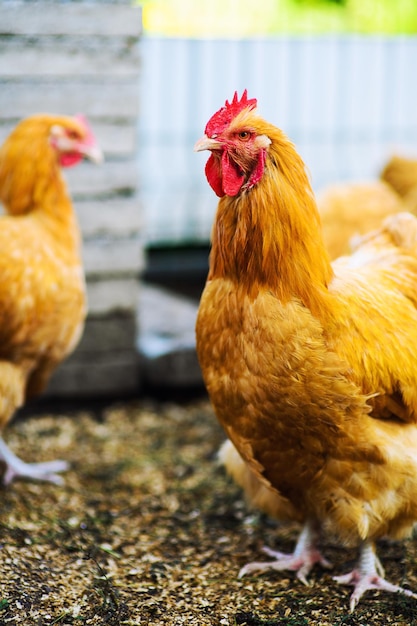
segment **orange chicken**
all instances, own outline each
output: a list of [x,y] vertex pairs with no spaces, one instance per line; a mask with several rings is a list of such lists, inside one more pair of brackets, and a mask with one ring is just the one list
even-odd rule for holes
[[323,240],[317,207],[303,161],[284,133],[258,115],[256,99],[248,99],[245,91],[241,99],[236,96],[212,116],[194,150],[210,150],[206,171],[207,180],[220,199],[213,229],[209,276],[201,299],[196,327],[198,357],[214,410],[230,441],[221,453],[229,469],[257,505],[270,514],[303,522],[304,526],[293,554],[268,552],[274,560],[247,564],[240,575],[272,569],[295,571],[304,583],[314,564],[329,565],[319,550],[319,536],[329,532],[345,544],[359,546],[359,561],[353,571],[336,579],[354,587],[350,603],[352,611],[366,590],[379,589],[417,597],[411,591],[386,581],[374,544],[381,537],[401,538],[409,534],[417,517],[417,221],[412,215],[403,213],[387,218],[380,228],[358,242],[354,253],[331,264]]
[[[97,161],[101,161],[101,153],[84,118],[47,115],[37,115],[21,121],[0,148],[0,199],[7,214],[0,217],[0,425],[4,429],[15,412],[29,398],[42,392],[55,368],[74,349],[82,332],[86,309],[84,276],[80,252],[80,232],[60,167],[74,165],[85,157]],[[19,477],[60,482],[58,473],[66,469],[68,465],[62,461],[28,464],[17,458],[0,437],[0,459],[6,467],[3,479],[6,484]]]
[[361,183],[341,183],[330,185],[321,191],[316,198],[322,222],[323,234],[325,245],[332,259],[350,252],[356,238],[377,227],[385,217],[398,212],[409,211],[417,216],[417,161],[397,156],[393,156],[384,167],[381,174],[381,180],[372,181]]
[[355,242],[356,238],[379,226],[384,218],[395,213],[410,210],[405,204],[402,198],[386,183],[382,181],[373,181],[365,183],[341,183],[327,186],[317,197],[317,202],[322,224],[324,242],[331,259],[350,252]]

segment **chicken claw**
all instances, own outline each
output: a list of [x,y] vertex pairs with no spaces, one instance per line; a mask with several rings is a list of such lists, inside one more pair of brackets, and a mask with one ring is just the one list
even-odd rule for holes
[[334,580],[340,584],[348,584],[354,586],[354,591],[350,599],[350,610],[352,613],[365,592],[373,589],[390,592],[399,593],[417,599],[417,595],[412,592],[412,591],[390,583],[384,579],[384,571],[375,553],[374,547],[371,542],[365,542],[362,547],[358,564],[356,568],[351,572],[345,575],[334,577]]
[[50,482],[58,485],[63,483],[63,479],[57,473],[68,470],[69,466],[67,462],[60,460],[38,463],[34,463],[30,464],[25,462],[15,455],[8,447],[2,438],[0,438],[0,460],[5,464],[6,468],[3,477],[3,484],[7,486],[16,478],[22,478],[40,481]]
[[239,573],[239,578],[255,572],[263,572],[272,569],[278,571],[288,570],[295,571],[298,579],[305,585],[309,585],[307,578],[311,570],[316,563],[320,564],[323,568],[331,568],[332,566],[321,554],[316,546],[318,532],[309,522],[304,527],[298,539],[294,552],[289,554],[274,551],[266,547],[263,548],[263,552],[276,559],[275,561],[265,562],[255,562],[249,563],[242,568]]

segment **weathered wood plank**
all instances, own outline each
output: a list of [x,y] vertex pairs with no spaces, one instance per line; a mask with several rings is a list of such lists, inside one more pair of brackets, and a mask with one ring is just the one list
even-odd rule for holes
[[105,275],[109,277],[114,277],[118,275],[126,277],[137,276],[139,272],[144,266],[144,260],[142,248],[139,237],[123,238],[119,239],[106,237],[83,241],[83,255],[85,271],[87,277],[99,277]]
[[106,161],[99,166],[88,162],[85,162],[73,168],[64,171],[65,178],[67,179],[70,192],[74,198],[81,197],[91,197],[95,195],[101,195],[113,193],[132,193],[137,189],[138,183],[138,167],[136,161],[129,160],[117,162]]
[[9,4],[2,2],[0,6],[0,34],[43,35],[100,35],[104,37],[127,35],[134,37],[139,37],[142,31],[141,8],[137,6],[131,6],[130,3],[123,4],[89,3],[74,2],[68,3],[52,3],[42,2],[37,3]]
[[87,39],[83,37],[71,38],[52,38],[35,40],[20,37],[0,40],[0,77],[5,78],[51,76],[67,77],[80,76],[112,76],[137,78],[139,63],[139,45],[131,45],[128,39],[111,40],[104,45],[102,38]]
[[108,118],[129,118],[136,119],[139,111],[139,81],[101,77],[100,80],[71,80],[64,82],[44,79],[31,82],[0,81],[0,109],[3,119],[24,117],[39,112],[57,111],[62,113],[71,115],[83,112],[91,119],[95,117]]
[[97,317],[89,316],[86,321],[83,335],[78,345],[71,358],[73,363],[82,361],[84,353],[104,353],[112,350],[121,351],[131,351],[134,345],[137,332],[136,325],[136,317],[134,313],[126,314],[127,313],[120,313],[116,314]]
[[125,351],[117,352],[113,351],[111,357],[104,355],[100,358],[93,352],[88,359],[85,354],[82,363],[71,362],[71,357],[56,370],[48,386],[46,395],[53,396],[62,396],[83,397],[95,395],[105,396],[129,394],[138,392],[140,385],[140,371],[138,355],[133,351]]
[[90,239],[99,236],[105,236],[118,238],[131,236],[139,233],[142,226],[142,220],[140,203],[138,198],[116,198],[118,199],[95,201],[82,201],[74,203],[84,240]]
[[139,326],[138,347],[141,358],[141,366],[145,380],[154,385],[164,384],[176,387],[202,384],[202,377],[195,346],[195,322],[197,314],[197,305],[185,298],[177,296],[167,291],[150,285],[142,284],[140,288],[139,311]]
[[138,143],[138,132],[136,120],[130,119],[123,119],[119,118],[117,121],[113,120],[108,121],[92,119],[91,121],[94,133],[100,146],[104,153],[106,158],[113,157],[129,156],[133,159],[137,155]]
[[138,305],[139,289],[137,277],[125,277],[121,276],[113,278],[104,276],[100,278],[91,278],[87,277],[87,293],[89,316],[100,316],[107,315],[119,312],[124,313],[128,312],[132,313],[136,311]]

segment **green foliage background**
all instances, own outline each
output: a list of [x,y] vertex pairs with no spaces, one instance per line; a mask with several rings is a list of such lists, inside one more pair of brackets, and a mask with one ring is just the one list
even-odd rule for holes
[[137,0],[143,7],[145,33],[171,36],[204,37],[225,37],[270,36],[278,34],[305,34],[348,33],[397,35],[402,34],[411,35],[417,33],[417,0]]

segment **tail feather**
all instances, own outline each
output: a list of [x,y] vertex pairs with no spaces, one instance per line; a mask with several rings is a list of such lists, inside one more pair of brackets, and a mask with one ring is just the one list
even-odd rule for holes
[[298,511],[290,502],[276,491],[260,481],[241,457],[231,441],[227,439],[222,445],[219,451],[218,456],[220,462],[225,468],[227,472],[233,479],[243,490],[250,506],[267,514],[274,518],[282,520],[289,520],[302,522],[304,519],[302,512]]

